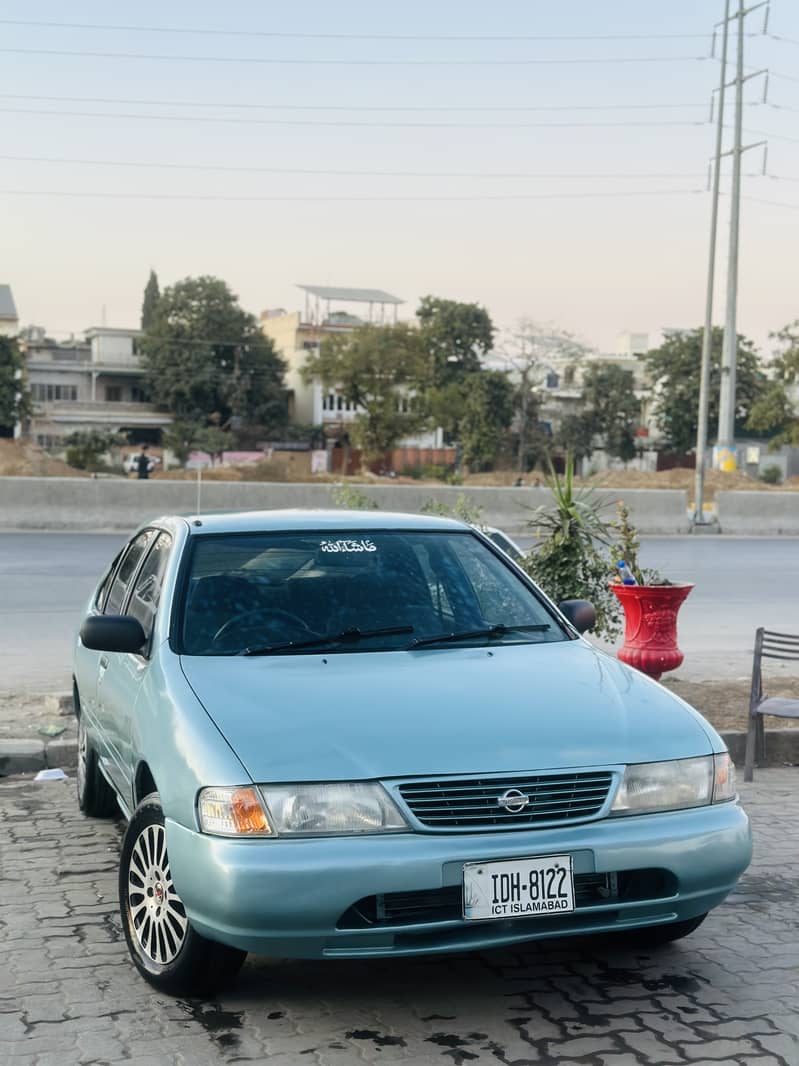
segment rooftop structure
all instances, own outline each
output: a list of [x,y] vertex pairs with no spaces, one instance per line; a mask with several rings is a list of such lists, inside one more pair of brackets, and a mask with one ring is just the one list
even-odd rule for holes
[[[303,285],[297,285],[305,295],[305,311],[289,312],[282,308],[263,311],[260,320],[261,330],[271,341],[287,365],[285,380],[288,393],[289,419],[296,424],[322,426],[328,440],[343,436],[359,414],[358,408],[335,387],[323,388],[321,381],[307,381],[303,372],[310,356],[318,351],[323,340],[328,337],[348,334],[367,322],[384,324],[386,320],[386,307],[393,309],[392,320],[397,322],[397,309],[405,301],[382,290]],[[438,429],[406,439],[406,444],[411,447],[436,448],[441,446],[441,434]],[[356,309],[331,309],[331,303],[356,304]],[[364,316],[361,306],[368,305],[368,313]]]
[[[397,308],[406,301],[382,290],[308,285],[297,285],[305,294],[305,312],[304,321],[309,324],[318,325],[331,318],[331,301],[345,303],[367,304],[369,308],[367,321],[371,322],[375,320],[374,309],[379,308],[378,320],[385,323],[385,307],[393,307],[393,321],[397,321]],[[326,304],[324,317],[320,305],[320,300]]]

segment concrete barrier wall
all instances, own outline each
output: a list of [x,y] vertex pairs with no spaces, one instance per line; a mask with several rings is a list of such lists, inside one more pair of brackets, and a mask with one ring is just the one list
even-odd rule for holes
[[721,491],[716,493],[716,514],[722,533],[745,535],[799,535],[799,492],[744,491],[728,492]]
[[[197,508],[197,483],[185,481],[21,477],[0,479],[0,529],[63,530],[113,530],[128,531],[155,516],[166,513],[194,513]],[[461,494],[482,509],[483,521],[517,535],[530,531],[536,508],[551,502],[546,488],[461,487],[382,484],[357,486],[384,510],[416,513],[431,499],[452,507]],[[202,511],[333,507],[334,484],[325,483],[204,482],[202,486]],[[646,534],[688,533],[687,494],[680,490],[603,490],[597,490],[597,496],[606,503],[605,514],[613,518],[616,500],[624,498],[639,532]]]

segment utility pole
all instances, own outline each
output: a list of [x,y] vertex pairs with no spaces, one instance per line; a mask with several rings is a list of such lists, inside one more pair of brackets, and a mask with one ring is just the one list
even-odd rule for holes
[[700,391],[696,450],[694,524],[704,524],[704,493],[705,459],[707,447],[708,407],[712,342],[714,290],[721,161],[726,80],[730,0],[725,0],[725,7],[722,36],[722,49],[715,151],[714,155],[710,237],[706,297],[706,305],[701,360]]
[[744,152],[765,142],[742,146],[743,98],[744,83],[751,78],[765,73],[764,102],[768,87],[767,71],[757,71],[744,76],[744,18],[751,12],[761,7],[766,7],[764,33],[768,23],[768,0],[745,9],[743,0],[738,0],[738,12],[733,16],[738,22],[737,58],[735,83],[736,91],[734,137],[734,145],[730,153],[733,158],[733,164],[727,282],[726,312],[722,355],[720,401],[717,446],[713,464],[723,470],[731,471],[736,470],[735,435],[737,335],[737,311],[741,177],[741,161]]
[[722,355],[717,451],[717,463],[721,470],[735,470],[737,465],[735,451],[736,366],[737,346],[737,299],[739,252],[740,198],[744,72],[744,0],[738,0],[738,27],[733,164],[727,282],[726,313]]

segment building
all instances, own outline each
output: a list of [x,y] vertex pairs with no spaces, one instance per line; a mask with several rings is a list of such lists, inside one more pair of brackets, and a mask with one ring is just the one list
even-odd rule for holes
[[[305,297],[303,311],[288,312],[282,309],[264,311],[260,318],[261,330],[270,338],[287,365],[286,384],[289,391],[289,420],[297,425],[322,426],[328,439],[334,440],[346,434],[348,425],[357,417],[358,409],[346,400],[336,388],[325,389],[319,381],[306,382],[303,377],[303,370],[311,353],[316,351],[324,338],[347,333],[366,323],[385,324],[397,321],[398,309],[405,301],[381,290],[299,285]],[[432,448],[441,447],[441,431],[431,431],[407,439],[402,444],[409,447]]]
[[17,334],[19,326],[18,315],[10,285],[6,284],[0,284],[0,336],[13,336]]
[[84,339],[71,339],[65,342],[54,342],[40,327],[29,327],[22,334],[27,380],[34,406],[34,413],[25,433],[46,449],[58,452],[64,450],[64,438],[76,431],[93,429],[127,435],[131,444],[160,443],[162,429],[171,422],[171,417],[148,402],[143,373],[137,351],[139,331],[98,327],[87,330]]
[[[646,469],[654,468],[656,457],[653,449],[657,434],[652,417],[653,397],[647,374],[646,365],[640,357],[649,349],[648,333],[624,333],[619,335],[614,352],[587,351],[583,354],[568,344],[551,344],[552,355],[543,356],[534,363],[528,381],[539,397],[539,426],[547,435],[556,436],[564,417],[580,414],[585,376],[594,367],[612,365],[632,373],[634,394],[641,408],[635,431],[639,455],[628,464]],[[513,380],[519,382],[523,358],[498,351],[490,355],[485,361],[485,366],[509,372]],[[619,462],[597,448],[582,466],[602,468]],[[551,339],[543,335],[540,340],[545,342]],[[541,350],[547,350],[542,342]]]

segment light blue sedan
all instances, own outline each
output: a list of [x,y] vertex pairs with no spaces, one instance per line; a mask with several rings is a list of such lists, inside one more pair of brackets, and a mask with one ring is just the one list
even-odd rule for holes
[[137,532],[107,570],[89,605],[75,650],[75,703],[79,717],[78,799],[83,812],[100,817],[121,809],[128,821],[118,872],[121,916],[132,959],[144,977],[164,992],[206,993],[236,973],[247,952],[310,958],[393,956],[478,949],[574,934],[636,931],[638,939],[661,944],[689,934],[726,897],[751,859],[750,828],[736,797],[733,767],[721,738],[698,713],[645,676],[598,652],[579,635],[593,623],[593,609],[581,600],[554,606],[504,552],[478,531],[453,520],[382,513],[277,511],[156,520]]

